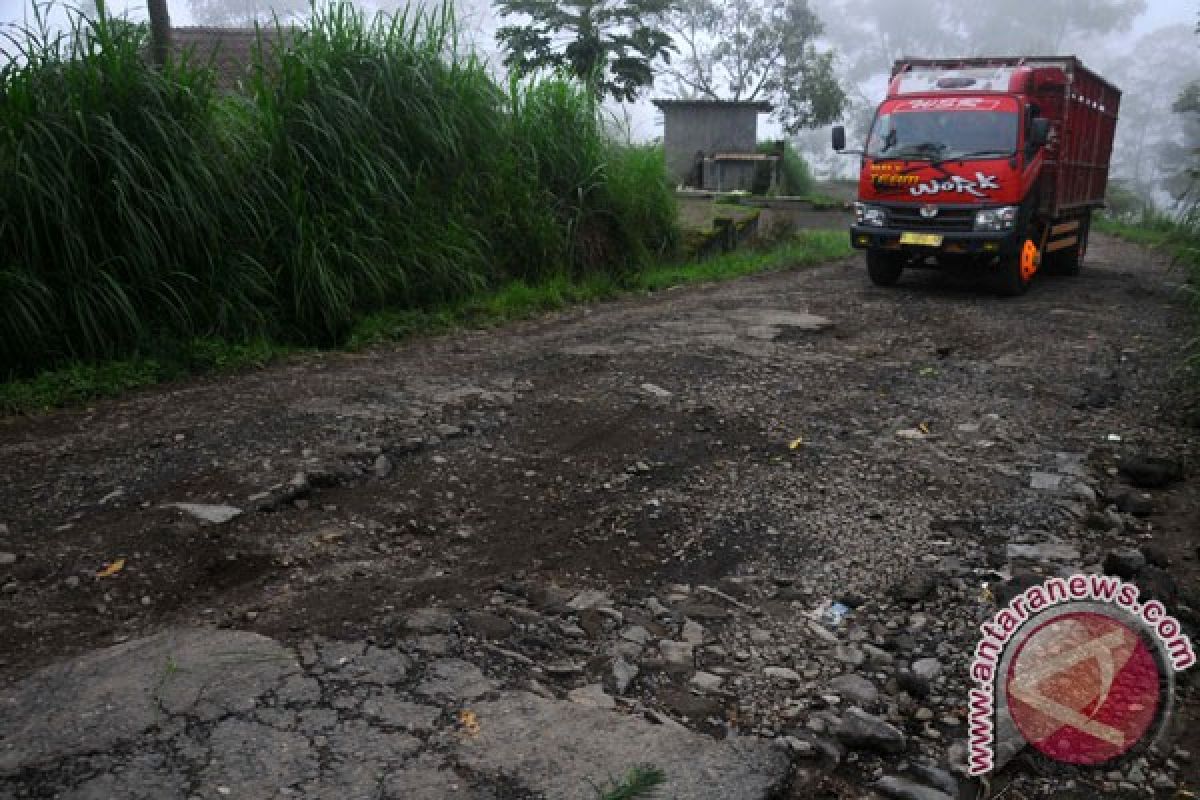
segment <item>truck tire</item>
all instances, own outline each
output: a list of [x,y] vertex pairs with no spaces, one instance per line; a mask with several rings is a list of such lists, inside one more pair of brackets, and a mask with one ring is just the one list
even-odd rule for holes
[[871,282],[877,286],[888,287],[894,286],[898,281],[903,271],[904,265],[904,260],[902,255],[869,248],[866,252],[866,259],[868,274]]
[[1033,240],[1027,238],[1020,249],[1014,254],[1001,256],[996,276],[997,282],[997,291],[1004,296],[1018,296],[1026,292],[1039,268],[1040,258],[1037,247]]
[[1078,241],[1076,245],[1052,254],[1046,259],[1046,271],[1051,274],[1069,276],[1079,275],[1086,254],[1090,225],[1090,212],[1080,220],[1080,226],[1077,233]]

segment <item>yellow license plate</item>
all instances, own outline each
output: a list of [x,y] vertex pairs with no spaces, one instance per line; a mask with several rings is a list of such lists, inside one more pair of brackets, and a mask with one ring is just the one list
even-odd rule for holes
[[900,243],[905,244],[935,247],[941,247],[943,240],[943,236],[939,234],[926,234],[907,232],[901,233]]

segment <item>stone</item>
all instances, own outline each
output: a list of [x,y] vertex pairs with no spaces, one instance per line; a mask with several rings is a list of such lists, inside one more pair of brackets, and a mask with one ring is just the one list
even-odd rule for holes
[[730,615],[730,611],[724,607],[712,604],[700,603],[689,603],[682,606],[680,610],[685,616],[700,620],[722,620],[727,619]]
[[168,504],[168,506],[182,511],[199,520],[213,524],[224,524],[236,518],[244,513],[242,509],[228,505],[214,504],[202,504],[181,502]]
[[597,608],[611,605],[611,601],[607,593],[597,590],[585,590],[575,595],[567,604],[568,609],[575,611],[580,611]]
[[696,645],[702,644],[704,640],[704,627],[695,621],[690,620],[686,620],[682,628],[681,637],[683,641]]
[[916,762],[910,765],[910,771],[925,784],[933,787],[953,797],[957,797],[959,793],[959,784],[957,779],[949,772],[929,763]]
[[1118,466],[1118,473],[1135,487],[1147,489],[1159,489],[1183,479],[1183,469],[1181,463],[1175,459],[1146,455],[1136,455],[1122,458]]
[[43,765],[84,752],[100,752],[137,737],[166,721],[168,715],[186,715],[202,723],[253,709],[259,698],[274,690],[290,676],[301,677],[301,669],[293,653],[271,639],[249,632],[202,629],[177,629],[96,651],[44,668],[0,693],[0,774]]
[[844,663],[854,667],[861,666],[864,662],[866,657],[863,651],[857,647],[850,645],[839,644],[834,649],[834,657]]
[[1139,492],[1127,491],[1114,496],[1113,502],[1119,511],[1130,514],[1136,517],[1147,517],[1156,512],[1152,498]]
[[373,464],[373,470],[376,476],[381,479],[388,477],[391,473],[393,469],[392,461],[386,455],[380,454],[375,460]]
[[657,694],[657,700],[664,708],[684,717],[697,721],[701,721],[713,717],[722,717],[724,709],[720,696],[702,695],[695,694],[689,691],[672,687],[660,688]]
[[666,616],[670,614],[670,610],[661,603],[658,598],[652,596],[645,601],[645,607],[656,617]]
[[892,653],[870,644],[863,644],[862,649],[866,657],[868,662],[874,665],[885,665],[892,664],[895,659]]
[[653,637],[643,626],[631,626],[621,631],[620,635],[622,639],[642,645],[647,644]]
[[858,708],[849,708],[838,721],[833,731],[838,740],[849,747],[856,749],[863,749],[894,754],[904,752],[907,746],[907,739],[901,731],[885,721]]
[[698,671],[691,678],[689,685],[703,692],[715,692],[720,691],[723,682],[723,678],[714,674],[702,671]]
[[1012,577],[1008,580],[997,583],[991,587],[993,595],[998,606],[1008,605],[1015,597],[1033,586],[1040,584],[1046,578],[1031,571],[1025,570],[1014,570]]
[[423,634],[449,633],[455,630],[457,626],[457,621],[455,615],[446,609],[434,608],[425,608],[412,611],[404,619],[405,628],[412,633]]
[[1031,475],[1030,480],[1030,488],[1042,491],[1058,491],[1062,486],[1064,476],[1060,474],[1034,471]]
[[930,683],[942,672],[942,664],[937,658],[923,658],[914,662],[911,666],[911,671],[919,677]]
[[662,640],[659,644],[659,648],[664,660],[669,667],[693,668],[695,663],[694,654],[694,647],[691,643]]
[[[472,612],[465,615],[462,621],[462,626],[465,633],[484,639],[502,640],[512,635],[514,630],[512,623],[502,617],[486,612]],[[581,629],[578,634],[584,635]]]
[[637,666],[625,660],[623,656],[614,660],[612,670],[615,688],[618,695],[623,695],[639,674],[639,670]]
[[887,776],[873,784],[873,788],[886,797],[896,800],[954,800],[954,796],[938,790],[901,777]]
[[455,701],[474,700],[495,689],[496,685],[484,676],[481,670],[471,663],[457,659],[442,659],[432,663],[427,672],[426,679],[416,689],[417,694],[432,698],[448,698]]
[[750,309],[731,313],[730,316],[744,323],[751,328],[791,328],[806,332],[819,332],[832,327],[834,323],[828,318],[808,313],[782,309]]
[[834,677],[829,684],[829,690],[851,701],[860,706],[869,706],[876,702],[879,696],[879,691],[871,681],[857,674],[850,673]]
[[504,693],[496,700],[474,706],[481,732],[459,743],[458,762],[483,778],[505,776],[524,792],[564,800],[595,800],[596,786],[625,773],[633,764],[652,763],[668,776],[660,795],[698,800],[765,800],[782,789],[789,773],[789,757],[767,741],[741,738],[718,741],[700,734],[620,714],[545,699],[526,693]]
[[641,391],[653,397],[660,399],[667,399],[672,397],[673,393],[653,383],[644,383],[639,387]]
[[937,582],[936,576],[931,570],[918,570],[909,574],[892,588],[892,594],[899,600],[910,603],[918,602],[925,599],[934,592]]
[[612,696],[604,692],[603,685],[597,683],[578,688],[570,691],[567,696],[571,702],[590,708],[605,709],[611,710],[616,708],[616,702]]
[[1122,548],[1108,552],[1102,564],[1105,575],[1117,576],[1125,580],[1132,580],[1135,576],[1147,563],[1146,559],[1142,552],[1135,548]]
[[1006,556],[1010,562],[1031,562],[1040,564],[1050,562],[1069,564],[1077,564],[1081,558],[1081,553],[1077,545],[1057,540],[1039,542],[1034,544],[1013,543],[1006,546]]
[[764,667],[763,673],[766,677],[772,680],[787,683],[799,683],[802,677],[796,672],[790,668],[775,666]]

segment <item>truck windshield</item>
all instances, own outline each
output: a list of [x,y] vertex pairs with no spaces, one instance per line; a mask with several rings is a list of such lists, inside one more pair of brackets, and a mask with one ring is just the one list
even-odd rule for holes
[[1018,128],[1018,114],[1013,112],[979,111],[925,111],[879,114],[868,141],[867,156],[881,158],[905,158],[943,161],[967,157],[1007,157],[1015,152]]

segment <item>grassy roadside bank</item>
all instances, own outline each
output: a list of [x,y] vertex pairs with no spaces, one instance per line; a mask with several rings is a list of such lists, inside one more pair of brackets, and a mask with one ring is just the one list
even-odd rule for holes
[[1114,219],[1103,215],[1096,217],[1093,223],[1095,229],[1104,233],[1165,252],[1186,274],[1193,312],[1194,330],[1193,338],[1186,343],[1187,360],[1192,369],[1193,386],[1200,380],[1200,342],[1200,217],[1195,212],[1179,220],[1163,214],[1150,212],[1132,220]]
[[1168,252],[1177,263],[1187,270],[1191,282],[1200,286],[1200,219],[1193,221],[1186,220],[1180,221],[1161,214],[1147,214],[1141,219],[1129,221],[1111,218],[1102,215],[1095,218],[1093,223],[1095,230],[1132,242]]
[[[484,291],[428,309],[378,312],[360,319],[344,346],[349,350],[467,327],[491,327],[577,304],[595,302],[630,293],[659,291],[682,285],[729,280],[753,274],[814,265],[849,255],[851,250],[844,230],[806,231],[767,250],[745,250],[694,263],[656,265],[623,279],[598,274],[579,278],[557,277],[534,283],[516,280],[490,291]],[[115,396],[140,388],[200,375],[226,373],[265,366],[288,356],[317,351],[264,339],[238,344],[206,337],[164,346],[156,353],[95,363],[76,363],[39,373],[31,378],[0,383],[0,415],[23,414],[82,404],[95,399]]]

